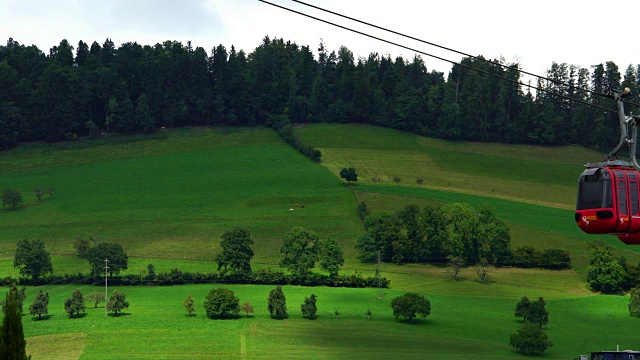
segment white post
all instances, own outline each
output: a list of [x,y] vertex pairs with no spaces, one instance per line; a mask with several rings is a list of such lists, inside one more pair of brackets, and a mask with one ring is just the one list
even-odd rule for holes
[[105,316],[108,316],[107,306],[108,296],[108,268],[109,270],[108,263],[108,259],[106,259],[104,260],[105,264]]

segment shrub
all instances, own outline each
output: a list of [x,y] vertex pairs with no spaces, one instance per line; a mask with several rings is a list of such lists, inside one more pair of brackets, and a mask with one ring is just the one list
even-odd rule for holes
[[234,295],[233,291],[226,288],[213,288],[208,294],[204,303],[204,307],[209,318],[221,318],[226,317],[229,315],[234,315],[240,312],[239,298]]

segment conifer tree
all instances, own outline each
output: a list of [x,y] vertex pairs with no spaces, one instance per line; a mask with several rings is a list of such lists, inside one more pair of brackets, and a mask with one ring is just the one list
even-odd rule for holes
[[0,359],[9,359],[22,360],[31,359],[31,357],[26,355],[26,344],[21,317],[22,313],[19,306],[18,290],[14,287],[9,290],[6,296],[5,303],[5,312],[0,330]]

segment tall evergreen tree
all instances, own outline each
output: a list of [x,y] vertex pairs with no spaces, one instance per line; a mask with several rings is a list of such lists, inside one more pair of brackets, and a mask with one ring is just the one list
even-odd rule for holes
[[15,360],[31,359],[31,356],[26,356],[26,342],[24,336],[22,321],[22,312],[18,304],[18,294],[16,289],[12,288],[7,293],[5,300],[4,315],[0,329],[0,359]]

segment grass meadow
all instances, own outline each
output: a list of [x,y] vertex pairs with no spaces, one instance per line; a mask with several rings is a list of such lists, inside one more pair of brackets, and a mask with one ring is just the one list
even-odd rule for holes
[[[212,285],[186,285],[169,287],[128,287],[119,289],[127,294],[130,307],[119,317],[105,316],[103,304],[96,309],[90,303],[84,317],[70,320],[64,312],[62,304],[72,291],[74,286],[43,287],[51,296],[49,319],[37,321],[26,315],[23,319],[29,350],[35,358],[60,359],[123,359],[300,358],[335,359],[354,358],[428,358],[459,359],[472,355],[481,359],[502,359],[527,358],[508,346],[508,338],[521,324],[512,314],[517,298],[487,295],[481,296],[460,296],[454,293],[442,294],[423,293],[432,303],[432,314],[425,319],[419,318],[412,323],[394,320],[389,304],[392,298],[401,294],[399,290],[384,290],[382,299],[377,298],[377,289],[360,289],[284,287],[289,315],[286,320],[271,320],[265,302],[272,286],[229,285],[241,302],[250,301],[256,312],[249,317],[230,320],[209,320],[201,304]],[[546,300],[551,322],[544,328],[555,345],[545,353],[544,359],[568,359],[585,352],[584,348],[611,349],[617,344],[624,348],[633,348],[637,343],[637,320],[629,317],[626,309],[627,297],[589,296],[585,297],[560,297]],[[302,319],[299,305],[313,293],[318,296],[318,319],[313,321]],[[181,305],[188,294],[195,298],[196,316],[188,317]],[[470,282],[449,283],[450,289],[476,286]],[[84,294],[104,288],[82,287]],[[532,297],[544,294],[544,289],[537,292],[529,290]],[[374,314],[370,320],[365,315],[368,308]],[[29,299],[37,289],[29,289]]]
[[[42,322],[23,317],[30,352],[38,359],[74,359],[345,358],[431,358],[458,359],[473,354],[482,359],[526,358],[508,347],[508,337],[520,326],[512,311],[522,295],[546,298],[551,322],[545,329],[555,345],[543,357],[564,360],[595,349],[640,348],[634,331],[638,323],[627,315],[628,296],[607,296],[591,293],[584,281],[588,264],[585,251],[590,240],[603,239],[632,262],[640,261],[640,249],[624,245],[613,237],[583,235],[575,225],[572,210],[580,164],[598,159],[601,155],[579,147],[545,148],[539,147],[445,142],[383,128],[357,125],[310,125],[294,129],[299,137],[323,151],[323,162],[316,165],[285,144],[273,131],[264,128],[184,129],[158,132],[152,135],[116,136],[54,144],[29,144],[0,154],[0,188],[18,188],[26,199],[18,211],[0,210],[0,276],[19,276],[12,265],[16,241],[22,238],[45,240],[56,274],[88,272],[88,263],[75,255],[72,244],[79,236],[120,243],[129,255],[129,273],[138,274],[152,262],[158,271],[215,271],[220,234],[236,226],[248,227],[255,243],[252,268],[277,268],[282,236],[295,225],[317,232],[321,238],[334,237],[345,251],[344,273],[374,274],[375,265],[359,263],[353,245],[364,230],[354,208],[363,200],[371,211],[395,211],[412,202],[420,205],[452,202],[489,203],[511,228],[512,246],[554,247],[570,251],[574,269],[562,271],[534,269],[490,269],[488,284],[479,283],[473,267],[463,270],[460,281],[454,282],[444,267],[411,264],[403,265],[383,264],[382,275],[393,281],[380,300],[375,289],[285,287],[291,318],[281,321],[270,320],[265,303],[271,286],[230,285],[242,302],[250,301],[257,311],[250,319],[208,320],[202,308],[205,294],[215,285],[190,285],[167,287],[124,287],[131,305],[123,317],[104,317],[104,308],[88,309],[85,318],[67,319],[62,305],[75,285],[40,287],[51,294],[50,317]],[[432,301],[432,316],[411,324],[393,319],[389,301],[408,290],[422,293]],[[313,292],[318,296],[319,320],[311,321],[300,318],[300,303]],[[359,175],[358,183],[350,188],[337,176],[340,168],[354,165]],[[54,188],[54,195],[38,204],[31,190],[36,185]],[[180,305],[188,294],[196,298],[197,316],[188,318]],[[28,288],[26,307],[40,288]],[[397,186],[391,180],[395,175],[403,179]],[[368,308],[374,313],[369,321],[364,314]],[[86,294],[100,288],[81,287]],[[382,181],[373,184],[373,175]]]
[[[73,242],[79,237],[93,237],[100,241],[120,242],[134,262],[132,271],[140,271],[152,258],[159,271],[167,270],[166,261],[194,261],[189,267],[207,271],[214,265],[209,263],[218,251],[219,236],[236,226],[248,227],[254,239],[255,263],[268,266],[277,264],[282,236],[293,226],[302,226],[326,236],[332,236],[342,245],[349,256],[353,257],[352,240],[362,232],[362,226],[353,213],[353,194],[323,168],[312,163],[282,142],[274,132],[263,129],[245,129],[242,134],[200,130],[183,131],[172,134],[165,140],[152,140],[59,151],[63,154],[50,167],[33,160],[27,170],[21,170],[25,150],[8,153],[2,164],[12,170],[0,176],[0,188],[16,187],[25,196],[25,206],[18,211],[0,210],[0,256],[4,263],[13,257],[16,239],[42,239],[54,256],[54,267],[72,273],[86,270],[86,263],[74,257]],[[54,195],[38,204],[31,190],[34,185],[54,188]],[[184,152],[174,152],[182,141],[187,144]],[[40,156],[41,149],[37,147],[33,157]],[[155,142],[160,142],[165,153],[159,150]],[[104,154],[112,154],[112,160],[105,159]],[[136,259],[144,262],[138,270]],[[305,208],[295,207],[295,203],[304,204]],[[0,270],[10,271],[5,263]],[[75,157],[68,153],[76,151]]]

